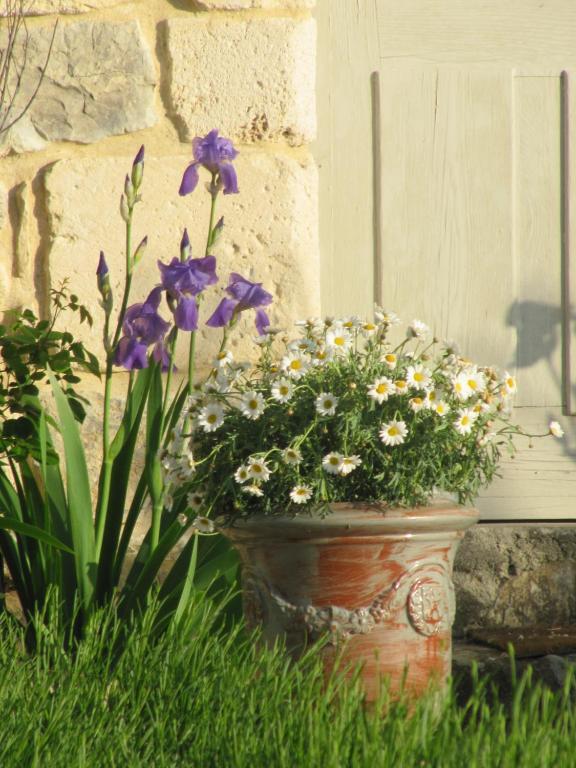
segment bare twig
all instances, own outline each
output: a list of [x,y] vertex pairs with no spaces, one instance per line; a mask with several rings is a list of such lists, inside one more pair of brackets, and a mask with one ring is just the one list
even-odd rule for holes
[[45,76],[52,52],[58,25],[58,19],[54,26],[47,54],[33,91],[25,105],[15,116],[10,118],[22,85],[22,80],[27,69],[30,38],[26,22],[26,11],[29,4],[28,0],[4,0],[4,15],[6,19],[7,38],[4,49],[0,51],[0,136],[5,133],[24,117],[36,98]]

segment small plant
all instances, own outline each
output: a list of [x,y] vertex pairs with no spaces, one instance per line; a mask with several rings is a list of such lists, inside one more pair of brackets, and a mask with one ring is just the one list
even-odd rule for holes
[[[234,302],[237,295],[247,296],[250,289],[234,277],[221,315],[226,324],[222,348],[207,382],[195,396],[187,417],[193,428],[181,437],[192,440],[195,460],[186,467],[189,482],[183,488],[176,483],[174,493],[203,495],[206,515],[228,517],[294,512],[339,501],[382,502],[393,507],[426,504],[436,493],[454,494],[460,503],[469,502],[496,475],[502,451],[514,452],[513,436],[527,434],[511,420],[511,400],[517,388],[514,376],[474,364],[460,356],[452,343],[440,344],[421,321],[412,322],[403,338],[396,335],[397,316],[377,307],[374,320],[366,321],[356,318],[309,320],[299,323],[302,334],[292,340],[272,331],[257,339],[262,354],[254,367],[236,364],[226,346],[227,334],[243,305]],[[545,434],[562,435],[561,427],[553,421]],[[254,306],[267,300],[260,292]]]
[[48,384],[49,370],[61,384],[76,419],[80,422],[84,421],[86,399],[73,388],[79,383],[78,370],[99,375],[99,365],[95,356],[86,350],[82,343],[74,340],[72,334],[54,329],[60,314],[64,310],[78,312],[81,322],[92,324],[91,315],[74,294],[69,294],[65,282],[60,288],[51,290],[53,310],[51,320],[39,320],[29,308],[15,314],[9,328],[0,324],[0,454],[18,461],[26,458],[31,454],[36,459],[40,458],[38,427],[43,406],[39,398],[41,384]]

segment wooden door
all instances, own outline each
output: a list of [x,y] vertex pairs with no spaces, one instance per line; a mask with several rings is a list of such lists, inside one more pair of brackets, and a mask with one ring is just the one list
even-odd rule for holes
[[564,0],[319,0],[319,139],[317,153],[321,176],[321,240],[323,251],[323,300],[326,313],[370,312],[375,300],[409,321],[418,317],[432,326],[439,337],[455,339],[472,359],[515,372],[520,382],[514,417],[532,431],[545,431],[550,419],[560,417],[567,434],[563,442],[541,441],[533,448],[520,441],[518,457],[503,464],[504,477],[483,494],[479,503],[484,519],[576,519],[576,140],[576,2]]

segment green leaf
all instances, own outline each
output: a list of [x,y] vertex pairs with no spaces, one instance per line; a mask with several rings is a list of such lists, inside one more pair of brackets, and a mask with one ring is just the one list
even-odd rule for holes
[[58,385],[52,373],[49,374],[58,412],[66,462],[68,515],[74,551],[76,571],[82,605],[87,609],[90,605],[95,585],[95,544],[91,497],[89,478],[83,447],[77,425],[70,407],[64,394]]
[[174,616],[174,620],[179,622],[189,602],[193,589],[197,562],[198,550],[198,535],[195,534],[188,570],[183,585],[182,590]]
[[22,522],[13,518],[0,516],[0,529],[5,530],[10,530],[25,536],[30,537],[39,541],[66,552],[73,554],[73,550],[65,544],[55,537],[49,534],[40,527]]

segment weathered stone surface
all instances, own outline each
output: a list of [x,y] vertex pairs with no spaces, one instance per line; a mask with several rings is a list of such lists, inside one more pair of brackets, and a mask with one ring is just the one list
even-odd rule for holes
[[[234,270],[263,283],[275,296],[270,314],[273,325],[286,326],[298,318],[319,312],[319,253],[317,235],[317,174],[313,161],[245,152],[238,156],[236,163],[241,194],[225,196],[219,201],[218,214],[225,216],[225,231],[215,249],[221,283],[208,291],[201,315],[206,319],[222,296],[229,272]],[[131,167],[131,158],[86,159],[58,162],[46,173],[45,184],[51,243],[48,258],[50,280],[54,285],[66,277],[83,302],[95,308],[96,321],[93,331],[80,327],[79,333],[94,351],[101,349],[102,324],[94,275],[100,248],[104,250],[110,269],[116,308],[119,304],[124,270],[124,226],[117,211],[125,171]],[[159,279],[157,260],[168,261],[179,253],[179,243],[184,226],[188,227],[196,256],[203,255],[209,210],[209,195],[204,191],[202,181],[193,196],[179,198],[178,193],[181,176],[190,158],[181,156],[146,159],[142,204],[137,209],[134,236],[135,245],[146,233],[150,236],[147,253],[138,267],[133,284],[132,301],[142,301]],[[238,360],[254,353],[254,314],[241,322],[230,342]],[[197,344],[201,361],[207,362],[213,358],[220,340],[220,333],[202,325]],[[185,366],[185,340],[179,356],[180,366]]]
[[223,135],[248,143],[273,140],[297,145],[314,139],[316,130],[315,87],[315,23],[313,19],[297,20],[287,18],[212,20],[208,18],[180,18],[167,21],[165,27],[170,60],[168,93],[169,109],[185,140],[203,134],[217,126]]
[[313,8],[316,4],[316,0],[192,0],[193,6],[203,10],[238,10],[254,8],[274,9],[279,8],[293,9],[304,8]]
[[[152,126],[156,121],[153,101],[156,76],[150,51],[137,21],[119,23],[86,21],[63,25],[58,29],[45,77],[35,100],[23,120],[17,123],[4,139],[15,152],[42,149],[46,141],[64,140],[89,143],[107,136],[120,134]],[[27,65],[19,94],[12,112],[16,116],[30,98],[38,83],[38,74],[46,59],[53,29],[49,25],[30,30]]]
[[457,598],[456,635],[460,635],[469,627],[515,627],[533,624],[569,624],[576,621],[576,527],[553,527],[493,525],[479,525],[467,533],[457,555],[454,576]]
[[[551,654],[529,659],[514,660],[514,666],[507,653],[501,652],[479,645],[455,643],[453,650],[453,661],[452,672],[455,682],[455,690],[457,698],[461,705],[465,705],[475,689],[475,679],[484,680],[487,676],[492,683],[488,690],[488,701],[497,699],[509,707],[513,704],[515,688],[514,680],[520,680],[529,672],[533,684],[541,684],[555,692],[563,690],[569,674],[573,675],[576,662],[576,654],[559,655]],[[572,703],[576,696],[576,688],[573,684],[570,689]]]
[[[25,15],[30,16],[39,16],[51,14],[73,14],[108,8],[119,4],[126,0],[29,0],[25,11]],[[5,15],[5,12],[0,12],[0,16]]]
[[0,181],[0,230],[6,225],[8,217],[8,195],[6,187]]

